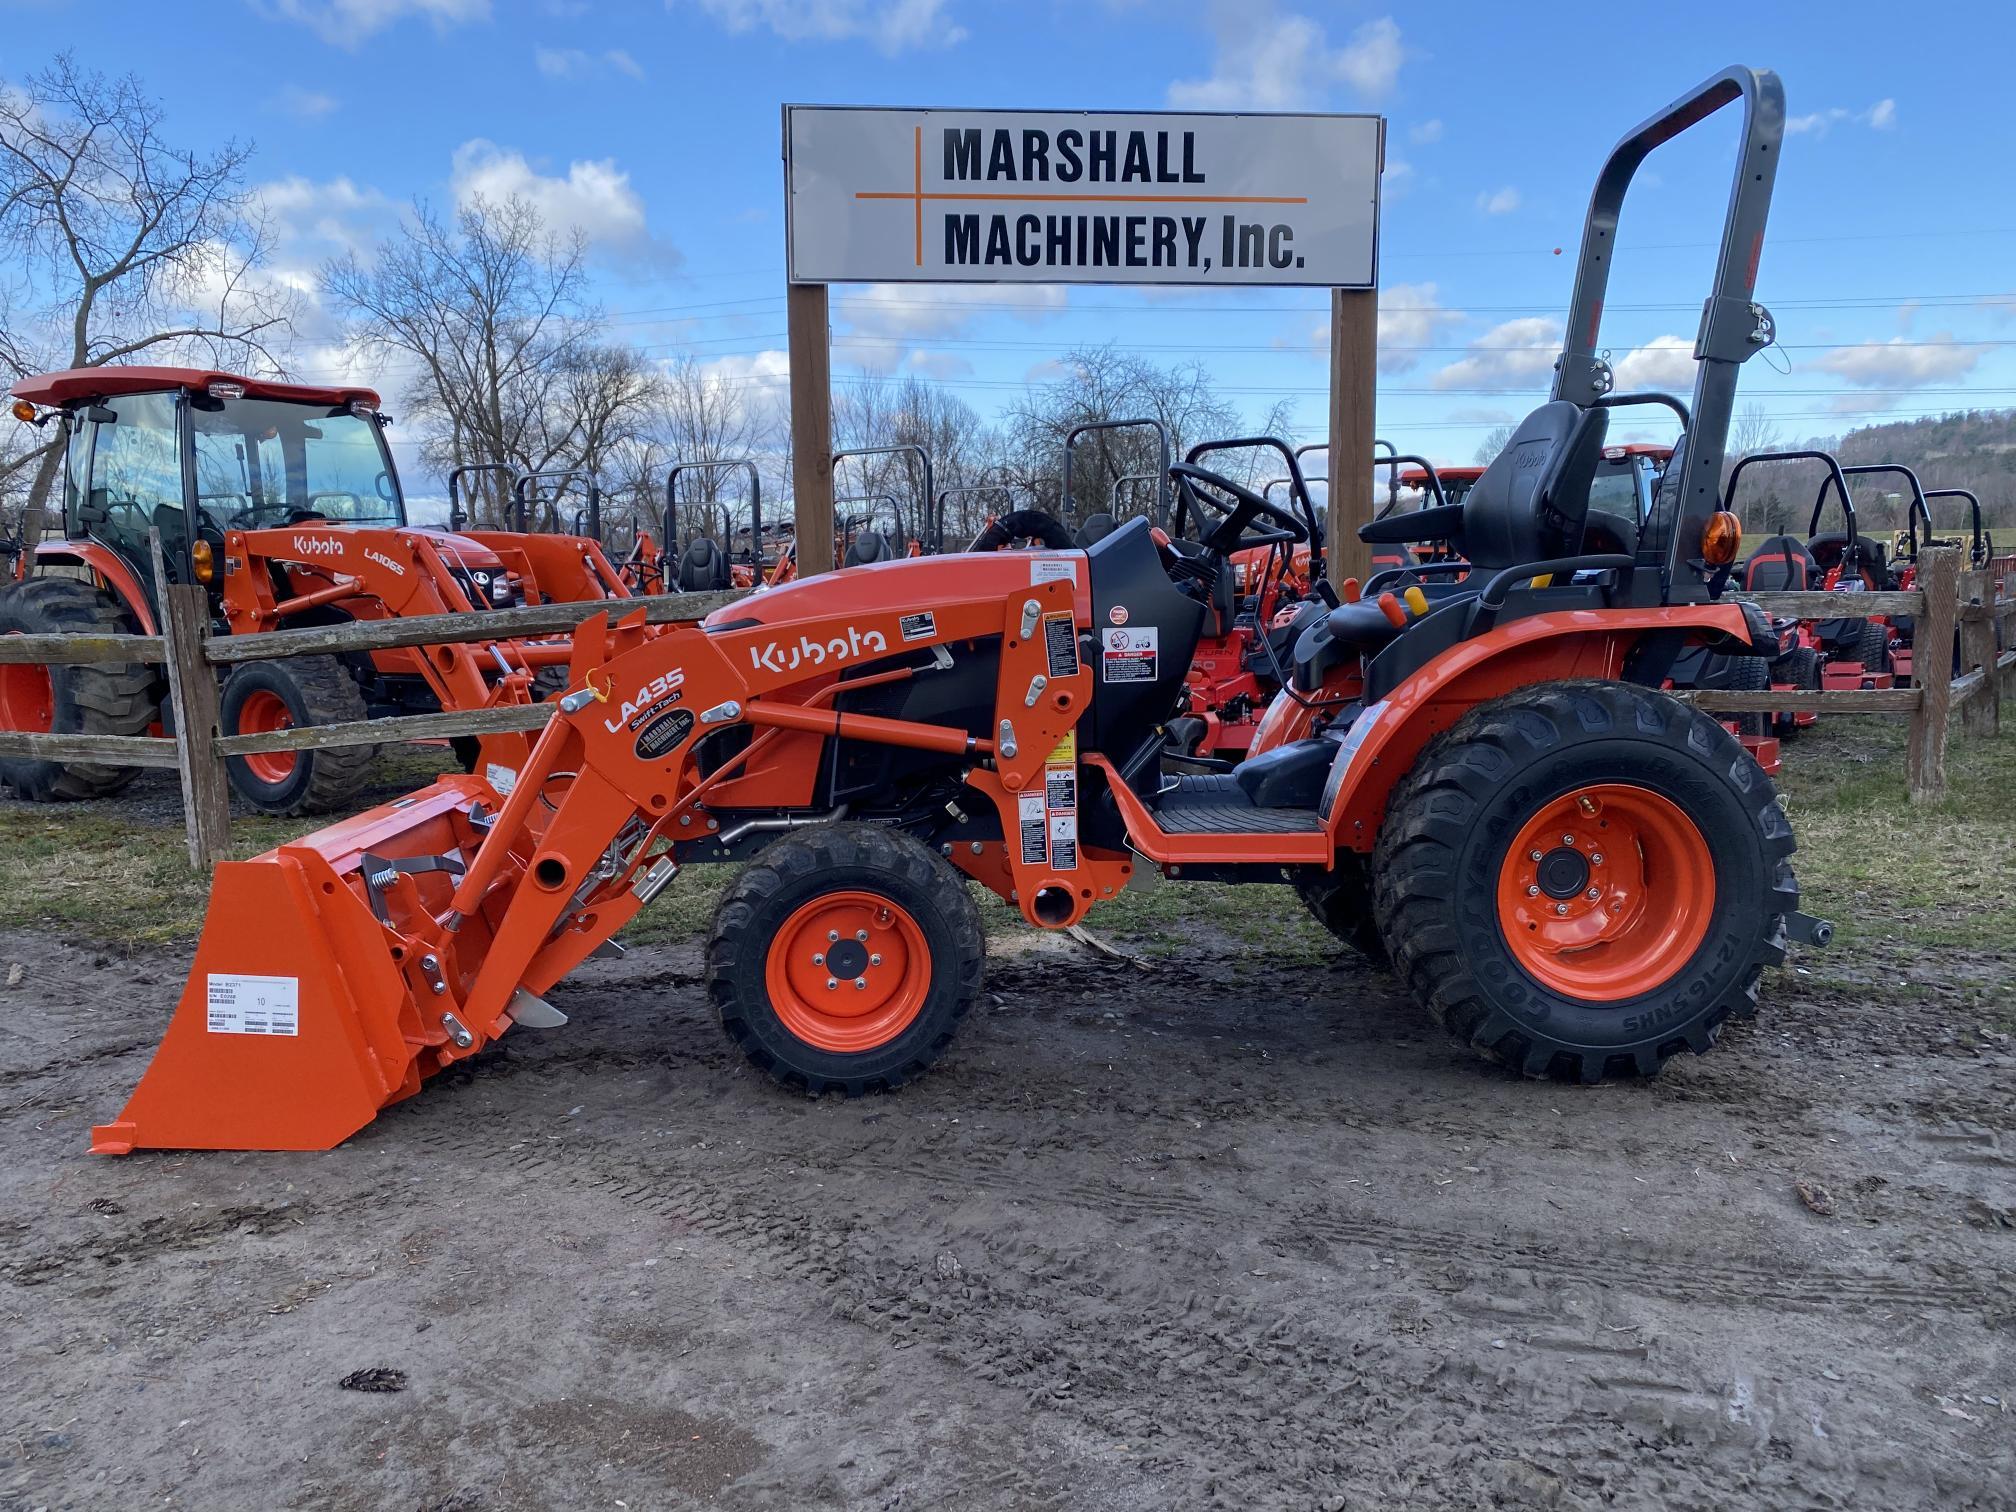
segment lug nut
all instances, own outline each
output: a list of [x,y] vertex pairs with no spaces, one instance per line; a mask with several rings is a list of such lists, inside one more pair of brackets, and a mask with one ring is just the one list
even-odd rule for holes
[[1603,865],[1605,859],[1603,853],[1597,852],[1590,857],[1591,864],[1599,866]]
[[1532,897],[1538,896],[1540,890],[1537,885],[1529,885],[1526,890],[1527,896]]
[[1529,852],[1529,859],[1537,863],[1543,859],[1543,854],[1540,850],[1536,849]]
[[857,941],[865,943],[869,937],[867,929],[857,930],[855,937]]
[[816,966],[825,965],[825,956],[822,951],[821,953],[814,953],[811,959],[812,963]]
[[829,977],[826,982],[826,986],[827,990],[832,990],[836,989],[838,984],[836,979]]
[[1565,915],[1568,911],[1567,903],[1557,903],[1555,911],[1559,915]]
[[857,991],[865,989],[867,985],[865,977],[857,977],[853,983]]
[[1565,846],[1573,846],[1574,842],[1574,838],[1572,834],[1563,834],[1561,843]]
[[871,954],[869,960],[870,966],[878,966],[882,964],[883,959],[880,954]]
[[1600,890],[1593,887],[1587,890],[1586,897],[1591,901],[1595,901],[1600,898]]
[[838,931],[834,930],[829,930],[828,938],[830,943],[838,942],[840,938]]

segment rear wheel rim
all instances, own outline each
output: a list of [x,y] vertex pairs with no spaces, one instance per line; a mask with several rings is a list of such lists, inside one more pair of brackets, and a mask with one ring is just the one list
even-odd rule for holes
[[909,912],[886,897],[866,891],[840,891],[821,895],[797,908],[773,935],[764,967],[768,997],[782,1025],[803,1043],[828,1052],[858,1055],[894,1041],[916,1021],[930,992],[931,957],[921,928]]
[[18,664],[0,664],[0,729],[18,732],[50,733],[54,724],[54,696],[51,675],[46,665],[22,663]]
[[1569,998],[1615,1003],[1641,996],[1670,982],[1691,960],[1707,936],[1716,900],[1715,864],[1706,839],[1687,813],[1658,793],[1626,783],[1580,787],[1549,801],[1522,826],[1501,866],[1497,901],[1500,929],[1517,964],[1540,984]]
[[[236,733],[249,735],[271,733],[295,728],[292,712],[278,694],[266,689],[257,689],[249,694],[239,709]],[[293,774],[299,753],[279,751],[248,754],[241,758],[252,776],[263,784],[276,785],[286,782]]]

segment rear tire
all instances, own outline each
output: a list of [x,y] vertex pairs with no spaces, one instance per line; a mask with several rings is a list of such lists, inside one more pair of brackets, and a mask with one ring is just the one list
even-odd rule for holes
[[[1821,687],[1821,661],[1818,653],[1812,647],[1800,646],[1787,653],[1772,664],[1771,682],[1791,685],[1797,691],[1818,691]],[[1798,733],[1797,715],[1789,712],[1773,716],[1773,733],[1781,740],[1790,739]]]
[[[53,733],[134,736],[145,735],[159,715],[156,672],[143,664],[66,665],[0,664],[0,728]],[[138,628],[124,606],[108,592],[73,577],[36,576],[0,590],[0,634],[132,634]],[[129,784],[140,773],[137,767],[0,756],[0,782],[30,801],[64,801],[108,796]]]
[[[339,660],[329,655],[243,663],[225,682],[221,698],[220,729],[226,735],[366,720],[369,713],[354,678]],[[231,787],[251,806],[264,813],[286,816],[331,810],[346,803],[360,789],[379,747],[368,745],[231,757],[226,762]]]
[[814,1095],[835,1089],[850,1097],[900,1086],[925,1070],[942,1055],[978,994],[985,957],[979,914],[960,876],[917,840],[876,826],[841,824],[808,829],[772,843],[743,872],[717,908],[708,949],[707,987],[724,1029],[755,1065],[779,1082]]
[[[1729,1017],[1753,1014],[1761,969],[1784,959],[1784,916],[1798,908],[1791,830],[1769,779],[1719,722],[1661,693],[1629,684],[1579,681],[1537,685],[1476,707],[1426,749],[1392,796],[1374,855],[1374,908],[1397,969],[1433,1018],[1458,1039],[1530,1076],[1555,1075],[1593,1082],[1614,1074],[1652,1075],[1683,1048],[1705,1054]],[[1526,871],[1533,850],[1543,851],[1531,881],[1547,885],[1529,898]],[[1594,848],[1621,834],[1632,842],[1605,857]],[[1571,933],[1587,924],[1586,947]],[[1587,831],[1576,847],[1570,825]]]
[[1865,621],[1855,641],[1855,655],[1866,675],[1875,676],[1889,673],[1892,669],[1888,646],[1889,633],[1888,626]]
[[[1733,656],[1728,659],[1728,672],[1722,686],[1729,691],[1768,692],[1771,684],[1770,663],[1760,656]],[[1732,720],[1739,734],[1760,737],[1767,733],[1774,716],[1765,712],[1738,713]]]

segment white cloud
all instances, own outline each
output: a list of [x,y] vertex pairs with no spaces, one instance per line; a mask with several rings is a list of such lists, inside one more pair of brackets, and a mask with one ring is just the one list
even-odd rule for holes
[[1521,388],[1543,380],[1550,374],[1562,343],[1563,323],[1555,317],[1524,317],[1498,324],[1472,344],[1469,355],[1435,373],[1430,383],[1438,390],[1484,389],[1488,390]]
[[[1461,324],[1465,316],[1442,305],[1436,283],[1391,284],[1380,289],[1377,322],[1378,372],[1389,375],[1408,372],[1419,366],[1423,355],[1418,349],[1434,345],[1439,334],[1449,326]],[[1311,327],[1308,341],[1315,350],[1328,352],[1331,330],[1327,315]]]
[[1942,331],[1921,342],[1899,337],[1883,342],[1870,342],[1839,347],[1808,364],[1809,369],[1834,374],[1853,386],[1864,388],[1910,388],[1955,381],[1970,373],[1980,362],[1980,348],[1954,344],[1951,331]]
[[364,252],[376,243],[397,219],[400,209],[386,196],[370,186],[360,186],[346,177],[319,183],[297,175],[255,186],[252,195],[281,251],[313,256],[345,251]]
[[613,71],[638,80],[644,77],[643,69],[630,54],[620,49],[609,49],[595,55],[580,49],[555,49],[540,47],[535,49],[535,65],[540,73],[551,78],[566,80],[582,80],[594,78]]
[[1066,310],[1069,292],[1064,286],[1045,284],[1002,286],[970,285],[925,286],[885,283],[868,285],[837,300],[837,315],[842,328],[840,346],[847,359],[870,371],[889,372],[904,368],[930,376],[947,376],[950,363],[964,361],[924,349],[927,343],[965,334],[982,315],[1001,313],[1031,325]]
[[1614,366],[1615,384],[1618,391],[1633,392],[1649,389],[1670,392],[1691,390],[1695,376],[1694,343],[1679,335],[1663,335],[1615,360]]
[[1438,118],[1433,118],[1411,127],[1408,134],[1411,141],[1417,144],[1427,145],[1442,141],[1444,134],[1444,123]]
[[866,41],[888,56],[915,49],[946,48],[962,42],[969,33],[948,17],[946,0],[694,0],[700,9],[733,34],[765,29],[786,41]]
[[1345,46],[1331,49],[1323,25],[1303,15],[1274,13],[1266,7],[1225,2],[1217,8],[1217,55],[1210,78],[1173,81],[1167,92],[1169,105],[1191,109],[1295,109],[1322,102],[1328,89],[1340,83],[1366,99],[1379,99],[1391,90],[1405,56],[1399,26],[1388,16],[1359,25]]
[[438,32],[456,25],[490,20],[490,0],[264,0],[263,9],[269,16],[305,24],[327,43],[353,50],[377,32],[408,18],[421,18],[430,21]]
[[267,108],[305,120],[320,119],[334,112],[340,103],[335,96],[290,84],[283,87],[266,101]]
[[579,231],[589,242],[603,249],[632,253],[646,250],[650,241],[644,203],[613,159],[570,162],[564,176],[541,174],[521,153],[480,138],[465,142],[454,154],[451,183],[456,204],[465,206],[478,199],[499,205],[515,197],[532,205],[550,228]]
[[1894,99],[1884,98],[1865,110],[1855,111],[1842,107],[1833,107],[1820,111],[1787,119],[1785,127],[1787,134],[1811,134],[1824,137],[1835,125],[1851,124],[1863,125],[1875,130],[1890,130],[1896,125],[1896,105]]
[[1516,187],[1507,185],[1494,191],[1480,191],[1476,198],[1477,209],[1485,215],[1501,215],[1516,211],[1522,203],[1521,194]]

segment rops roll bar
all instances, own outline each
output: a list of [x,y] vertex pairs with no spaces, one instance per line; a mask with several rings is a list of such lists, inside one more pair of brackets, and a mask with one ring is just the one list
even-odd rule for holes
[[[1374,457],[1373,468],[1390,467],[1389,502],[1373,518],[1384,518],[1397,508],[1399,483],[1399,465],[1411,464],[1421,469],[1425,477],[1425,492],[1433,494],[1437,507],[1448,503],[1435,465],[1424,457],[1417,454],[1400,454],[1395,451],[1385,457]],[[1430,507],[1424,503],[1423,508]]]
[[1067,517],[1066,523],[1075,526],[1083,523],[1083,512],[1078,509],[1074,496],[1072,478],[1074,445],[1080,436],[1094,432],[1142,428],[1152,429],[1156,434],[1158,445],[1158,465],[1155,473],[1156,489],[1150,522],[1157,527],[1165,527],[1169,516],[1168,469],[1172,460],[1170,437],[1166,426],[1154,417],[1092,422],[1079,425],[1067,432],[1064,443],[1063,472],[1060,507]]
[[511,465],[502,463],[479,463],[459,466],[452,470],[448,477],[448,486],[450,510],[448,527],[451,532],[459,532],[470,522],[461,502],[461,481],[465,476],[482,473],[501,473],[507,480],[507,490],[513,488],[517,474]]
[[[1923,516],[1929,533],[1930,517],[1925,494],[1914,471],[1903,464],[1858,464],[1839,467],[1840,487],[1845,490],[1847,477],[1878,475],[1895,475],[1905,479],[1910,489],[1910,496],[1907,506],[1907,524],[1913,557],[1917,546],[1917,519]],[[1808,536],[1817,534],[1827,490],[1836,485],[1836,479],[1831,476],[1823,480],[1809,523]]]
[[[844,449],[833,453],[831,464],[836,480],[843,459],[882,455],[897,455],[914,456],[922,466],[922,490],[919,496],[927,516],[932,511],[934,495],[934,478],[932,462],[926,449],[920,444],[911,443],[885,446]],[[927,518],[921,538],[928,537],[930,549],[934,554],[942,553],[943,545],[942,519],[934,522]]]
[[601,536],[600,488],[593,472],[587,469],[561,469],[535,472],[517,476],[513,488],[513,528],[522,533],[528,529],[527,521],[532,493],[540,482],[551,482],[561,486],[572,480],[586,480],[586,506],[588,534],[599,541]]
[[[1717,501],[1721,507],[1733,510],[1742,473],[1751,465],[1795,461],[1816,461],[1823,464],[1828,473],[1821,483],[1813,517],[1808,530],[1809,537],[1817,533],[1820,504],[1831,485],[1841,496],[1847,528],[1842,564],[1860,561],[1860,539],[1851,496],[1841,465],[1832,454],[1820,450],[1794,449],[1750,453],[1737,461],[1731,471],[1725,499]],[[1791,565],[1788,561],[1786,571],[1789,584]]]
[[1992,554],[1992,541],[1983,529],[1981,503],[1974,491],[1959,486],[1928,491],[1923,496],[1928,505],[1927,535],[1932,528],[1929,519],[1929,501],[1933,498],[1959,497],[1968,500],[1971,512],[1971,542],[1969,556],[1970,564],[1978,567],[1986,562]]
[[[1585,220],[1562,352],[1557,361],[1552,397],[1588,408],[1612,393],[1615,375],[1598,353],[1600,327],[1623,201],[1637,169],[1653,150],[1734,102],[1743,105],[1742,130],[1711,292],[1705,302],[1694,350],[1697,364],[1686,446],[1663,474],[1655,507],[1640,534],[1636,563],[1658,572],[1658,601],[1670,601],[1704,526],[1722,498],[1721,478],[1740,365],[1775,339],[1774,319],[1752,298],[1785,124],[1783,83],[1771,71],[1734,67],[1713,76],[1632,130],[1614,147],[1600,172]],[[1648,585],[1634,583],[1634,592],[1649,597]],[[1705,596],[1705,581],[1686,596]]]
[[[742,470],[747,476],[747,497],[751,518],[752,553],[759,570],[761,565],[760,521],[761,499],[760,474],[754,460],[744,458],[684,462],[674,465],[668,472],[665,485],[664,548],[669,557],[676,555],[680,548],[677,534],[678,480],[683,473],[698,473],[708,475],[727,470]],[[724,554],[729,552],[732,541],[732,531],[727,530],[724,514],[724,538],[720,543]]]

